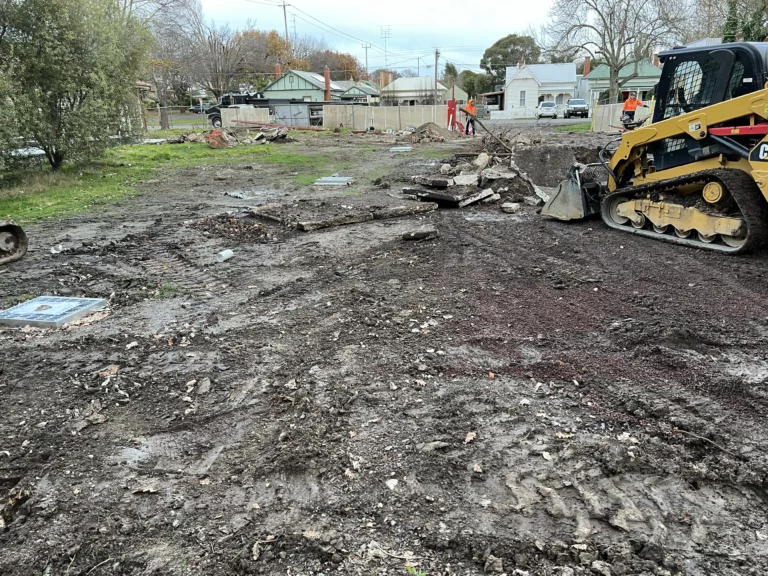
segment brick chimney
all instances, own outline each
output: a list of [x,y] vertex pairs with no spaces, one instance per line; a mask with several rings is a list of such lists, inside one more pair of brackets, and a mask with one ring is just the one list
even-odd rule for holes
[[661,64],[658,55],[655,55],[654,57],[654,61],[653,63],[655,67],[660,68],[661,68]]
[[590,73],[591,67],[591,60],[589,56],[586,56],[584,60],[584,64],[582,76],[585,77]]
[[525,61],[524,59],[520,59],[518,63],[518,67],[521,68],[525,66]]
[[330,71],[327,65],[324,70],[325,84],[325,101],[330,103],[331,99],[331,88]]
[[282,74],[281,66],[280,64],[276,64],[275,67],[275,78],[276,80],[280,78],[281,78]]

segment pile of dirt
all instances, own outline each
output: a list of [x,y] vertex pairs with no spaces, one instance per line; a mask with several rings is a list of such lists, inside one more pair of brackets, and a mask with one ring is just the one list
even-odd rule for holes
[[276,238],[265,226],[248,217],[234,217],[223,214],[210,217],[205,217],[190,223],[189,227],[200,231],[206,236],[214,236],[242,242],[261,243],[275,242]]
[[445,142],[449,140],[453,140],[457,138],[458,134],[443,128],[432,122],[428,122],[415,129],[410,138],[412,143],[416,143]]

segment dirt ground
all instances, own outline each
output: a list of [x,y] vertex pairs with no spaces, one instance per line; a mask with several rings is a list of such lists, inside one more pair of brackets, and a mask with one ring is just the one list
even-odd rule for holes
[[[352,137],[285,144],[295,151],[316,150],[357,164],[348,172],[363,182],[353,188],[320,189],[293,183],[291,168],[255,163],[164,172],[142,185],[142,193],[94,214],[27,227],[33,248],[26,259],[0,269],[0,302],[7,306],[44,293],[109,298],[109,312],[61,330],[0,329],[0,531],[0,575],[9,576],[319,574],[538,575],[646,575],[737,576],[768,574],[768,441],[765,430],[768,368],[767,254],[736,257],[678,247],[611,231],[596,220],[567,225],[543,219],[527,204],[519,214],[505,214],[495,204],[302,232],[267,221],[235,218],[266,202],[348,207],[402,205],[399,190],[411,174],[437,172],[440,155],[468,149],[466,141],[418,147],[411,155],[391,155],[387,143],[373,143],[376,152],[362,155]],[[560,168],[516,158],[521,169],[556,182]],[[404,243],[402,233],[430,225],[440,230],[437,240]],[[375,186],[363,176],[381,169],[392,187]],[[218,264],[213,256],[229,247],[236,257]],[[581,137],[550,135],[549,144],[569,138],[582,145]],[[247,199],[224,195],[245,190]]]

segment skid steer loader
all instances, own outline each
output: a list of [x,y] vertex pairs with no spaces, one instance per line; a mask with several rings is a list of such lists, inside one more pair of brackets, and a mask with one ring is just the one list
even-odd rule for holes
[[15,261],[20,259],[27,253],[28,243],[27,237],[22,228],[13,222],[0,220],[0,265]]
[[599,213],[606,224],[614,229],[679,244],[733,253],[744,252],[764,244],[768,238],[768,43],[730,43],[712,47],[674,49],[658,55],[664,66],[655,92],[656,100],[651,123],[626,132],[599,151],[599,163],[574,166],[541,211],[543,215],[562,220],[575,220]]

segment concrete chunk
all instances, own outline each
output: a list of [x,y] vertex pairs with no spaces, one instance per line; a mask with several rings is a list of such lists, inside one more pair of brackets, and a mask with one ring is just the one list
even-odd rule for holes
[[373,212],[373,218],[377,220],[401,217],[411,215],[425,213],[437,210],[438,204],[431,202],[433,203],[417,203],[412,205],[402,206],[398,206],[380,209]]
[[424,240],[437,238],[440,234],[436,228],[426,228],[423,229],[407,232],[402,235],[402,239],[406,241]]
[[506,213],[515,214],[521,210],[522,206],[520,203],[512,202],[506,202],[501,205],[502,211]]
[[468,175],[462,175],[454,176],[453,180],[455,186],[477,186],[479,182],[479,178],[477,174],[470,174]]
[[459,207],[464,207],[471,204],[479,201],[490,196],[494,195],[494,191],[490,188],[472,195],[458,203]]
[[412,177],[412,181],[417,184],[434,188],[447,188],[453,184],[453,180],[444,177],[417,175]]
[[483,152],[472,162],[472,166],[476,171],[480,172],[485,169],[489,166],[491,162],[491,158],[488,154]]

